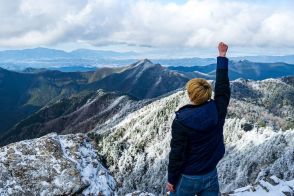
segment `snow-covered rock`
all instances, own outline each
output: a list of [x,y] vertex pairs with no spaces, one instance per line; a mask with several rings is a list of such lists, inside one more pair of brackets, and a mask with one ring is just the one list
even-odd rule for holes
[[30,140],[26,140],[8,145],[4,147],[0,148],[0,195],[71,195],[75,194],[90,195],[113,195],[116,184],[114,180],[109,174],[107,170],[101,165],[99,156],[90,141],[85,135],[81,134],[74,135],[74,134],[62,136],[53,133],[37,139]]
[[285,181],[280,179],[275,176],[271,176],[271,177],[264,179],[261,180],[254,184],[245,186],[246,187],[239,188],[227,194],[229,196],[293,196],[294,194],[294,180],[289,181]]

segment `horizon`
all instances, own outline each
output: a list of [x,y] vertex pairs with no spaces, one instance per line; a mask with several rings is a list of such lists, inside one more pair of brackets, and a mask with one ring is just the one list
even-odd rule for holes
[[97,0],[82,2],[76,0],[43,2],[36,0],[14,2],[4,1],[0,2],[2,23],[0,25],[0,51],[42,47],[67,51],[72,51],[78,49],[88,49],[121,52],[127,52],[131,51],[142,54],[147,58],[157,57],[161,58],[169,56],[211,58],[217,54],[217,42],[223,41],[229,44],[229,55],[233,57],[246,56],[281,56],[294,54],[294,38],[292,34],[294,26],[290,21],[294,16],[291,8],[294,4],[291,0],[274,1],[248,0],[241,1],[233,0],[158,0],[127,0],[123,2],[116,0]]
[[[0,49],[0,52],[16,51],[33,50],[42,49],[46,49],[60,51],[67,53],[71,53],[75,51],[82,50],[86,50],[100,52],[111,52],[124,54],[125,53],[134,53],[132,57],[126,57],[121,59],[125,59],[134,60],[136,59],[138,60],[147,59],[155,60],[164,59],[183,59],[188,58],[186,59],[198,58],[203,59],[216,58],[217,54],[209,56],[195,56],[191,55],[175,57],[168,58],[167,56],[155,56],[147,57],[145,57],[151,54],[144,56],[144,54],[139,52],[133,51],[123,51],[109,50],[103,49],[83,48],[78,48],[70,50],[66,50],[57,48],[53,48],[48,47],[38,46],[39,47],[35,47],[16,49]],[[291,53],[287,54],[269,54],[241,55],[228,55],[228,58],[232,58],[251,57],[277,57],[294,56],[294,53]],[[109,57],[110,59],[114,57]]]

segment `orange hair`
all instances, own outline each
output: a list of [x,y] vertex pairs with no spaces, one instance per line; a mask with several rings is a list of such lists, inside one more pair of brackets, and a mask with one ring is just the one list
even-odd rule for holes
[[194,78],[190,80],[189,80],[186,85],[188,95],[191,101],[192,102],[196,105],[199,105],[211,99],[212,91],[211,85],[207,82],[207,80],[200,78]]

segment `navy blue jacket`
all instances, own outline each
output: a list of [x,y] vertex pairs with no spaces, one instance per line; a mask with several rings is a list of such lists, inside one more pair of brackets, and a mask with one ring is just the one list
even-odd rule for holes
[[192,175],[203,175],[213,170],[224,155],[225,151],[223,136],[223,128],[230,98],[230,85],[228,75],[228,59],[225,57],[217,57],[217,63],[216,76],[214,100],[208,101],[200,105],[195,105],[189,104],[182,107],[176,112],[176,116],[172,124],[172,129],[171,150],[169,155],[168,176],[168,182],[175,186],[181,174]]

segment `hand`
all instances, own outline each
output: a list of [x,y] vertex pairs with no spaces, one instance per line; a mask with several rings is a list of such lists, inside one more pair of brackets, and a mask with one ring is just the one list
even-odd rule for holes
[[226,43],[220,42],[218,46],[219,54],[220,57],[226,57],[226,54],[228,49],[228,45],[224,44]]
[[167,185],[167,190],[171,192],[175,192],[174,187],[174,185],[173,185],[168,182]]

